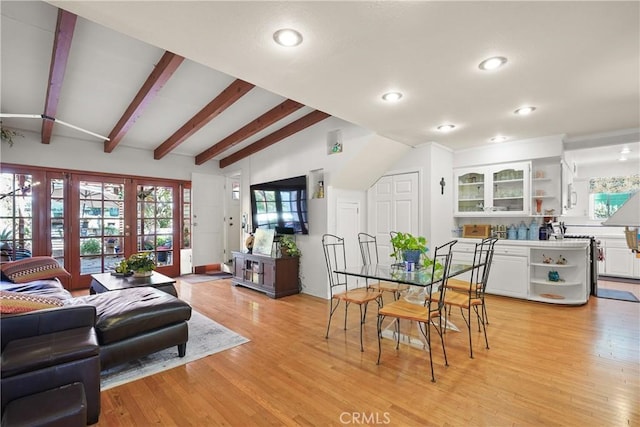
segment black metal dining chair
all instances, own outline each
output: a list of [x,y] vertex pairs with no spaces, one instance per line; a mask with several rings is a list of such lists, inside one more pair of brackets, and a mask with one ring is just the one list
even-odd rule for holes
[[381,340],[382,336],[382,324],[385,318],[391,317],[396,319],[396,350],[400,346],[400,320],[414,321],[418,323],[420,331],[425,340],[429,358],[432,382],[435,382],[431,341],[432,341],[431,326],[435,329],[441,341],[445,363],[448,366],[445,344],[443,337],[446,324],[444,303],[440,300],[432,298],[432,295],[438,293],[446,296],[446,284],[448,279],[452,256],[451,249],[457,241],[455,240],[435,248],[430,272],[433,283],[423,287],[418,304],[403,298],[385,305],[379,309],[377,326],[378,332],[378,365],[380,361],[382,348]]
[[454,278],[449,279],[447,283],[447,289],[455,291],[440,295],[434,295],[433,298],[437,298],[441,301],[449,308],[449,315],[452,307],[458,307],[467,327],[469,339],[470,357],[473,358],[473,350],[471,332],[471,309],[475,313],[478,324],[478,332],[482,331],[484,334],[486,349],[489,349],[486,327],[488,322],[485,299],[485,293],[494,251],[494,246],[498,239],[489,237],[476,244],[474,252],[473,266],[469,280]]
[[330,309],[326,335],[328,340],[332,317],[336,311],[341,301],[343,301],[345,306],[344,315],[344,329],[347,330],[347,320],[348,308],[350,304],[358,304],[360,311],[360,343],[361,351],[364,351],[363,342],[363,327],[366,317],[367,308],[369,302],[375,301],[380,308],[382,301],[382,295],[378,290],[370,289],[366,287],[350,287],[346,274],[336,273],[336,270],[342,270],[346,268],[346,252],[343,238],[330,234],[324,234],[322,238],[323,247],[329,280],[330,298]]
[[[379,264],[379,255],[378,251],[377,240],[375,236],[365,233],[359,233],[358,238],[362,259],[364,265]],[[400,292],[408,289],[408,285],[379,280],[374,283],[369,284],[367,281],[367,286],[371,289],[381,292],[387,292],[392,294],[394,301],[398,299]]]

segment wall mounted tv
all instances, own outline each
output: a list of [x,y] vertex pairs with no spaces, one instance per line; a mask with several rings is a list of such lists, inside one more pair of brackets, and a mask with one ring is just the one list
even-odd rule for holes
[[307,203],[307,179],[305,175],[291,178],[251,185],[250,191],[253,227],[254,233],[257,228],[275,229],[277,234],[308,234]]

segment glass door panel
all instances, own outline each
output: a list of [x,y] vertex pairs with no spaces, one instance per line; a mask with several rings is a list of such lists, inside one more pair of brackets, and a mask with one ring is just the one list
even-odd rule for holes
[[49,180],[50,192],[50,227],[51,251],[51,256],[55,258],[59,264],[68,269],[65,263],[65,191],[65,182],[64,178],[53,178]]
[[148,251],[152,252],[159,267],[174,265],[174,188],[154,185],[137,185],[137,222],[136,230],[138,251]]
[[125,186],[124,182],[107,182],[97,179],[78,180],[78,219],[77,223],[80,267],[80,276],[85,277],[92,274],[113,271],[118,263],[125,257],[126,246],[125,202],[124,204]]
[[2,261],[16,260],[32,256],[33,248],[33,210],[32,187],[38,185],[40,182],[33,182],[33,175],[7,172],[0,175],[0,248]]

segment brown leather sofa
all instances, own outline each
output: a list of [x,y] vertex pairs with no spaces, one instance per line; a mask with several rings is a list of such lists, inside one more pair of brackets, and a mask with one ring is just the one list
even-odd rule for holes
[[[42,310],[19,315],[3,316],[1,322],[1,345],[2,351],[0,393],[2,415],[9,404],[22,398],[75,383],[82,383],[86,399],[86,424],[97,423],[100,412],[100,370],[99,347],[94,327],[97,312],[93,306],[86,306]],[[47,421],[48,413],[37,407],[31,407],[34,413],[40,412],[43,421]],[[56,398],[64,400],[65,393],[55,393]],[[63,406],[66,402],[58,401],[58,405]]]
[[156,288],[144,287],[106,292],[101,294],[73,297],[62,286],[58,280],[52,279],[19,284],[3,282],[0,289],[56,298],[64,302],[62,307],[4,316],[1,321],[2,356],[1,367],[2,382],[1,391],[2,413],[11,401],[36,393],[73,383],[81,383],[84,387],[87,405],[87,420],[89,424],[97,422],[100,410],[100,371],[175,345],[181,358],[185,355],[188,338],[188,320],[191,315],[191,307],[185,302]]

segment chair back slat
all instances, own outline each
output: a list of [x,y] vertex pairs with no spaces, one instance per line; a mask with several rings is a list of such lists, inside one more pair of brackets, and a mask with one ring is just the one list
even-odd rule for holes
[[[443,308],[445,297],[447,290],[447,281],[449,277],[452,257],[452,248],[457,242],[457,240],[453,240],[435,248],[432,258],[433,263],[430,267],[432,280],[435,281],[439,278],[441,278],[439,282],[435,283],[426,290],[428,298],[426,298],[425,302],[429,307],[429,311],[439,310]],[[434,302],[432,296],[438,292],[440,292],[440,297]]]
[[470,292],[476,292],[478,297],[484,293],[489,275],[490,269],[492,262],[494,251],[494,246],[498,239],[493,237],[483,239],[480,243],[477,243],[474,251],[473,268],[471,273]]
[[330,234],[324,234],[322,240],[323,248],[329,281],[331,296],[340,290],[347,290],[347,276],[344,274],[336,273],[335,270],[342,270],[346,268],[346,252],[343,238]]
[[377,241],[376,237],[366,233],[358,233],[358,239],[363,265],[367,265],[376,264],[379,262],[377,245]]

